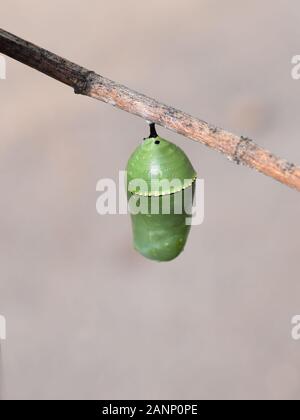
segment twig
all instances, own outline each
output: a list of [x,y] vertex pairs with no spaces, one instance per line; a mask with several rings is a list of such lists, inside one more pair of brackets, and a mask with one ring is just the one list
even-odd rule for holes
[[225,155],[231,160],[238,164],[243,164],[300,191],[300,167],[279,158],[256,144],[247,137],[238,136],[209,124],[172,107],[168,106],[95,73],[5,31],[0,28],[0,52],[9,56],[57,80],[74,88],[75,93],[89,96],[110,104],[130,113],[141,117],[199,142]]

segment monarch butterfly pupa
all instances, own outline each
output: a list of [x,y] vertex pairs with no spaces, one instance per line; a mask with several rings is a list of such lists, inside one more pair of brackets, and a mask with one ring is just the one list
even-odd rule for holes
[[[141,254],[147,258],[159,261],[168,261],[174,259],[183,251],[191,226],[186,224],[186,218],[190,216],[193,203],[194,189],[196,173],[190,161],[184,152],[176,145],[158,136],[153,122],[150,126],[150,136],[143,141],[132,154],[127,164],[127,194],[132,223],[134,247]],[[146,211],[132,211],[132,203],[140,208],[146,209]],[[163,211],[165,199],[169,199],[168,212]],[[177,202],[181,202],[181,212],[176,206]],[[136,180],[144,181],[139,184]],[[156,199],[156,205],[152,205]],[[153,207],[157,208],[153,213]]]

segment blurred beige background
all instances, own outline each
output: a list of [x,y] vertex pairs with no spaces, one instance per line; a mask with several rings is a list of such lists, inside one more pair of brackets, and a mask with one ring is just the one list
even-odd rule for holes
[[[6,399],[105,399],[296,398],[300,397],[300,342],[291,340],[291,316],[300,313],[299,230],[299,194],[249,169],[237,166],[198,144],[162,129],[158,132],[176,143],[186,151],[206,185],[204,225],[193,227],[185,252],[172,263],[155,263],[142,258],[132,249],[130,219],[126,216],[99,216],[95,211],[98,178],[117,177],[119,169],[124,169],[129,155],[148,132],[144,121],[97,101],[74,95],[71,89],[15,61],[7,59],[7,80],[1,80],[0,203],[1,207],[0,238],[0,313],[7,318],[7,340],[1,343],[1,398]],[[263,146],[296,163],[300,163],[299,126],[300,82],[291,78],[291,57],[300,53],[300,3],[295,0],[255,0],[115,1],[1,0],[1,27],[115,80],[234,132],[252,137]]]

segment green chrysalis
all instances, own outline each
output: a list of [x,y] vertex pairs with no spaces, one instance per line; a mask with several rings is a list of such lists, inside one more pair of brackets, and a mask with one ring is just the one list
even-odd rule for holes
[[146,138],[139,147],[132,154],[127,164],[127,191],[133,231],[133,240],[135,249],[144,256],[150,259],[160,261],[168,261],[174,259],[183,251],[190,229],[186,222],[187,217],[191,215],[194,192],[194,182],[196,178],[196,173],[189,159],[179,147],[157,135],[154,124],[150,124],[150,137]]

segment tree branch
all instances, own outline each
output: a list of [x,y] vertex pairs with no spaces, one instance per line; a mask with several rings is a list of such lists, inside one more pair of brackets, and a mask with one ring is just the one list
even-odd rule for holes
[[61,82],[74,88],[75,93],[89,96],[110,104],[130,113],[157,124],[190,138],[226,155],[228,159],[238,164],[243,164],[277,180],[286,185],[300,191],[300,167],[279,158],[256,144],[250,139],[242,136],[238,136],[209,124],[201,120],[172,107],[168,106],[86,69],[1,29],[0,30],[0,52],[9,56]]

